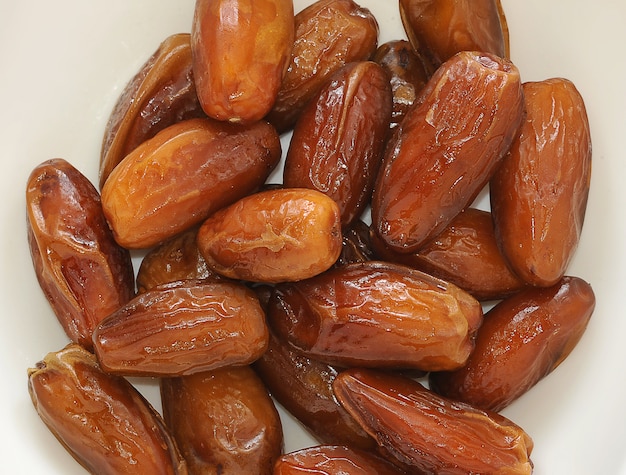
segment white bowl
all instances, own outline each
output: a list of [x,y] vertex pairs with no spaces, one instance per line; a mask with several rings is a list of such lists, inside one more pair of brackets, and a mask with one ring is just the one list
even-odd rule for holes
[[[5,169],[0,175],[2,202],[0,209],[0,363],[2,370],[0,396],[0,464],[4,474],[79,474],[84,472],[41,422],[28,397],[26,371],[50,351],[59,349],[68,343],[36,281],[27,245],[25,218],[25,183],[32,168],[48,158],[63,157],[96,182],[102,131],[111,109],[124,85],[168,34],[190,31],[193,0],[58,0],[54,2],[15,2],[0,0],[0,159]],[[622,298],[626,284],[626,230],[623,212],[626,207],[626,163],[623,144],[626,120],[626,62],[623,48],[626,44],[626,3],[617,1],[549,0],[502,0],[511,32],[511,56],[526,81],[561,76],[571,79],[585,98],[593,135],[593,175],[584,232],[569,273],[590,281],[596,293],[597,305],[586,334],[569,358],[555,371],[503,412],[533,436],[536,475],[626,474],[626,317]],[[380,42],[404,37],[395,1],[359,0],[375,14],[381,26]],[[284,411],[286,451],[314,443]],[[159,408],[157,384],[136,379],[139,388]],[[295,2],[296,12],[310,1],[300,0]]]

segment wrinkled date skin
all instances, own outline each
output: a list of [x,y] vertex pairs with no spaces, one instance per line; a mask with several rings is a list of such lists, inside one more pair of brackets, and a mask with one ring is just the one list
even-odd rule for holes
[[181,376],[231,365],[245,365],[257,360],[267,347],[269,337],[264,313],[254,292],[241,284],[229,282],[182,281],[161,286],[139,295],[101,322],[93,334],[95,353],[103,369],[114,374],[145,376]]
[[148,251],[141,261],[136,280],[138,293],[142,293],[161,285],[183,280],[201,279],[206,280],[220,280],[224,278],[209,269],[197,246],[196,240],[198,228],[194,227],[168,240],[162,244]]
[[354,475],[401,475],[402,473],[389,462],[373,454],[347,446],[335,445],[321,445],[306,448],[285,454],[276,462],[273,475],[308,475],[312,474],[325,475],[347,474]]
[[168,36],[126,86],[119,97],[108,120],[104,134],[100,159],[100,179],[99,186],[101,190],[112,169],[129,153],[143,142],[168,126],[183,120],[205,116],[198,100],[192,70],[190,35],[185,33]]
[[280,338],[270,329],[270,339],[268,349],[258,360],[253,363],[253,367],[275,399],[291,414],[302,423],[315,438],[326,444],[344,444],[348,446],[370,451],[376,447],[374,440],[364,431],[340,404],[336,398],[332,389],[332,383],[339,372],[338,368],[311,358],[297,351]]
[[113,170],[102,191],[102,201],[105,215],[119,244],[130,249],[149,248],[201,222],[217,210],[258,189],[265,181],[280,159],[281,147],[279,136],[271,125],[262,121],[249,125],[233,124],[207,119],[191,119],[168,127],[143,143],[132,152]]
[[343,244],[341,253],[338,259],[335,263],[335,266],[340,266],[352,263],[364,262],[376,259],[371,243],[370,236],[370,226],[362,220],[358,219],[343,231]]
[[272,108],[288,66],[295,33],[294,13],[292,0],[196,0],[191,35],[194,76],[200,102],[208,116],[220,120],[249,123],[262,119]]
[[497,300],[507,297],[524,288],[526,284],[512,272],[501,253],[496,240],[491,213],[475,208],[467,208],[456,216],[447,228],[416,252],[407,254],[396,252],[385,245],[375,232],[370,232],[370,243],[377,257],[389,261],[405,264],[459,286],[480,301]]
[[92,345],[91,336],[96,325],[106,316],[134,297],[134,276],[130,253],[116,243],[103,214],[100,197],[95,187],[80,171],[63,159],[53,159],[40,164],[30,173],[26,190],[27,218],[27,231],[33,265],[39,284],[63,328],[70,339],[90,349]]
[[555,78],[539,82],[524,83],[526,118],[518,137],[490,182],[490,198],[498,243],[513,270],[525,281],[535,286],[549,286],[554,284],[564,275],[578,244],[583,226],[591,178],[592,152],[590,129],[583,99],[573,84],[565,79]]
[[509,61],[490,55],[472,52],[461,52],[442,65],[431,78],[413,108],[409,111],[389,142],[376,183],[372,201],[372,219],[377,233],[389,247],[400,252],[414,252],[442,231],[459,212],[468,207],[488,181],[518,132],[523,116],[523,96],[519,70]]
[[267,118],[282,133],[292,128],[305,105],[315,96],[333,73],[348,63],[368,60],[375,51],[377,46],[379,28],[376,20],[370,11],[360,6],[352,0],[320,0],[313,3],[296,14],[295,19],[295,39],[291,53],[290,62],[275,103]]
[[425,86],[434,71],[434,67],[420,53],[415,51],[408,40],[393,40],[379,46],[372,58],[376,63],[380,64],[389,76],[393,99],[392,116],[390,123],[391,128],[397,127],[417,98],[420,92]]
[[197,242],[200,250],[210,268],[227,277],[262,283],[273,283],[302,280],[321,273],[333,265],[341,252],[342,240],[339,208],[331,198],[314,189],[269,189],[246,197],[234,204],[217,212],[205,221],[198,232]]
[[473,339],[482,319],[482,308],[476,300],[460,288],[405,266],[377,261],[370,261],[335,268],[305,281],[277,286],[268,311],[268,318],[271,326],[279,336],[310,357],[336,365],[416,369],[429,371],[457,368],[463,365],[473,349]]
[[499,0],[400,0],[399,4],[402,23],[409,39],[415,50],[423,53],[436,67],[461,51],[478,51],[493,54],[500,57],[509,57],[509,42],[507,22]]
[[282,454],[283,440],[282,426],[278,412],[266,388],[252,369],[247,366],[223,368],[176,378],[163,378],[160,383],[164,419],[188,465],[190,474],[220,475],[225,474],[248,474],[271,475],[275,461]]
[[533,465],[529,457],[533,447],[532,439],[518,426],[498,413],[478,409],[470,405],[444,398],[429,390],[413,379],[371,370],[350,369],[339,374],[333,385],[337,397],[344,406],[380,445],[401,462],[427,473],[458,475],[477,474],[531,474]]
[[439,394],[483,408],[500,411],[522,395],[556,368],[573,350],[584,333],[595,307],[595,296],[589,284],[579,278],[566,276],[558,283],[548,288],[529,288],[499,303],[488,312],[476,340],[476,348],[463,368],[452,372],[432,373],[429,378],[430,387]]
[[348,64],[331,76],[328,83],[309,103],[297,121],[286,157],[283,176],[283,182],[286,187],[299,187],[315,189],[331,197],[339,206],[343,226],[347,227],[359,217],[369,202],[375,178],[379,168],[391,118],[392,94],[388,77],[382,67],[371,61]]
[[94,356],[78,344],[71,344],[58,352],[50,353],[33,368],[28,370],[28,388],[33,403],[42,420],[61,443],[89,473],[100,475],[137,474],[187,475],[186,465],[161,417],[142,395],[124,378],[107,374],[100,369]]

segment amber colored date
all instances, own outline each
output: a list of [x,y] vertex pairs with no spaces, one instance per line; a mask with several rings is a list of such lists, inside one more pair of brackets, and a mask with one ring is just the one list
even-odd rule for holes
[[503,253],[515,273],[531,285],[546,286],[554,284],[564,275],[578,245],[582,231],[590,185],[592,162],[592,148],[589,124],[583,99],[573,83],[567,79],[556,78],[543,81],[524,84],[526,116],[519,135],[490,182],[490,198],[497,239]]
[[402,23],[409,39],[414,48],[429,58],[436,67],[457,53],[463,51],[478,51],[493,54],[500,57],[509,57],[509,43],[507,22],[499,0],[400,0],[399,4]]
[[280,159],[281,153],[280,139],[274,128],[264,121],[249,125],[233,124],[207,119],[191,119],[168,127],[143,143],[123,159],[110,175],[102,191],[102,202],[105,214],[118,242],[126,248],[149,248],[201,222],[217,210],[258,189],[265,181]]
[[193,70],[200,103],[209,117],[235,122],[250,123],[262,119],[272,108],[288,66],[295,33],[293,0],[196,0],[191,33],[191,43],[193,58]]
[[595,297],[591,286],[580,278],[566,276],[553,286],[546,288],[529,288],[499,303],[486,314],[484,323],[477,335],[475,349],[464,367],[452,372],[431,373],[429,380],[431,388],[442,395],[483,408],[499,411],[524,394],[539,381],[550,373],[571,353],[584,333],[595,307]]
[[282,181],[286,187],[315,189],[332,198],[339,206],[343,226],[347,227],[359,217],[369,202],[374,181],[380,165],[391,118],[392,94],[388,76],[379,64],[369,61],[349,63],[330,77],[325,87],[310,100],[297,121],[286,157]]
[[305,475],[314,473],[320,475],[336,475],[340,474],[361,475],[401,475],[402,473],[389,462],[371,453],[347,446],[335,445],[321,445],[302,449],[285,454],[276,462],[273,475]]
[[330,198],[317,190],[284,188],[266,190],[243,198],[234,204],[215,213],[204,222],[200,228],[197,239],[198,246],[209,267],[215,271],[228,277],[262,283],[272,283],[301,280],[319,274],[333,265],[341,252],[342,244],[340,215],[338,205]]
[[305,105],[317,94],[333,73],[348,63],[368,60],[376,49],[378,36],[378,23],[370,11],[360,6],[352,0],[322,0],[313,2],[295,15],[295,39],[288,68],[278,93],[276,101],[267,118],[282,133],[292,128]]
[[430,371],[458,368],[463,365],[473,348],[473,339],[482,319],[482,308],[476,300],[460,288],[405,266],[377,261],[368,261],[334,268],[316,277],[299,282],[278,285],[270,303],[268,318],[271,326],[279,336],[310,357],[341,366],[359,366],[416,369]]
[[370,244],[379,258],[393,262],[403,263],[456,285],[463,289],[479,300],[500,300],[524,288],[526,284],[511,271],[499,248],[496,240],[492,217],[489,212],[474,208],[467,208],[456,216],[442,232],[414,253],[399,253],[386,246],[375,232],[370,232]]
[[246,365],[258,359],[268,346],[268,333],[264,313],[254,292],[241,284],[229,282],[181,281],[155,288],[138,296],[103,320],[93,333],[94,350],[103,369],[115,374],[146,376],[180,376],[231,365]]
[[175,442],[170,435],[161,417],[142,395],[124,378],[108,374],[102,371],[93,355],[77,344],[71,344],[58,352],[50,353],[33,368],[28,370],[28,388],[33,403],[40,417],[50,430],[79,463],[90,473],[99,475],[140,474],[187,475],[187,468]]
[[130,253],[116,243],[103,214],[100,197],[95,187],[80,171],[63,159],[54,159],[42,163],[33,169],[28,179],[26,191],[27,221],[28,238],[33,265],[39,284],[63,328],[70,339],[88,348],[92,347],[91,333],[101,320],[133,297],[135,284]]
[[453,475],[480,474],[531,474],[533,465],[529,457],[533,447],[533,441],[522,428],[498,413],[479,409],[467,404],[442,397],[427,389],[418,382],[409,378],[366,369],[350,369],[339,374],[333,385],[335,393],[340,401],[370,435],[376,439],[389,455],[394,456],[404,465],[412,466],[426,473],[443,473]]
[[104,134],[100,158],[99,185],[101,190],[112,169],[129,153],[143,142],[168,126],[183,120],[205,116],[198,100],[192,70],[192,59],[189,33],[182,33],[168,36],[126,86],[120,95],[109,117]]
[[414,252],[442,231],[459,212],[469,206],[488,181],[516,136],[523,117],[523,95],[519,71],[511,62],[492,55],[473,52],[460,52],[440,67],[431,78],[414,106],[410,110],[390,141],[375,186],[372,202],[372,221],[378,234],[388,246],[400,252]]
[[164,419],[188,465],[190,474],[218,475],[223,474],[248,474],[271,475],[275,461],[282,453],[283,439],[282,426],[278,412],[264,385],[249,366],[223,368],[176,378],[163,378],[160,384]]

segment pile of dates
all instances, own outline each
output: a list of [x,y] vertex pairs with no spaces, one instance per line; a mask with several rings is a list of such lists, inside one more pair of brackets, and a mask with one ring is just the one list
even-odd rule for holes
[[[28,370],[29,390],[38,415],[66,448],[90,473],[201,474],[527,474],[533,471],[531,436],[500,412],[566,359],[581,338],[595,306],[594,294],[588,282],[566,274],[583,226],[591,169],[591,139],[583,100],[572,82],[558,77],[525,84],[510,57],[506,21],[499,0],[399,0],[405,38],[379,45],[377,19],[352,0],[319,0],[296,13],[291,0],[197,0],[190,32],[166,37],[119,97],[104,133],[98,185],[94,185],[72,165],[59,157],[36,166],[27,183],[28,238],[38,281],[71,342]],[[277,401],[320,442],[315,446],[285,454]],[[128,376],[160,380],[162,411],[157,412],[129,381]],[[473,205],[488,188],[489,212]],[[280,184],[268,178],[283,165]],[[281,138],[292,134],[287,151],[281,149]],[[137,251],[142,258],[138,270],[132,265]]]

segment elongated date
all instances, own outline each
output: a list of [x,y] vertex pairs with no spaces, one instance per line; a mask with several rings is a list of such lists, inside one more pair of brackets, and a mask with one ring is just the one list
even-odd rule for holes
[[161,379],[161,396],[164,419],[187,462],[190,473],[197,474],[217,475],[229,473],[271,475],[275,461],[282,454],[283,434],[279,414],[266,388],[252,369],[247,366],[233,366],[181,377]]
[[103,372],[92,354],[77,344],[70,344],[64,349],[49,354],[33,368],[28,370],[28,388],[33,403],[40,417],[50,430],[79,463],[92,474],[102,475],[133,474],[139,473],[169,475],[187,475],[187,468],[174,440],[168,431],[161,417],[149,403],[126,379]]
[[79,170],[63,159],[53,159],[40,164],[30,173],[26,190],[27,218],[27,229],[32,261],[39,284],[63,328],[70,339],[88,348],[92,348],[92,334],[99,321],[134,297],[134,281],[133,268],[129,252],[118,245],[107,224],[98,192],[92,184]]
[[430,387],[438,393],[450,398],[466,402],[478,407],[499,411],[524,394],[539,381],[551,372],[573,351],[583,334],[595,308],[595,296],[591,286],[580,278],[566,276],[553,286],[546,288],[531,287],[500,302],[488,312],[476,339],[476,348],[463,368],[450,372],[432,373],[429,377]]
[[428,371],[457,368],[463,365],[473,348],[473,339],[482,319],[482,308],[476,300],[460,288],[405,266],[375,261],[337,267],[311,279],[294,283],[278,285],[270,302],[268,320],[279,336],[304,353],[316,359],[341,366],[360,366],[416,369]]
[[533,447],[533,441],[526,432],[516,424],[498,413],[479,409],[467,404],[442,397],[427,389],[418,382],[406,377],[365,369],[351,369],[338,374],[333,386],[338,399],[363,427],[390,455],[394,456],[404,465],[413,466],[426,473],[444,473],[454,475],[465,475],[469,473],[500,474],[531,474],[533,465],[529,457]]
[[242,284],[229,282],[180,281],[158,287],[139,295],[103,320],[93,333],[94,350],[103,369],[115,374],[154,376],[180,376],[230,365],[244,365],[253,362],[266,350],[268,342],[268,331],[265,322],[265,315],[254,292]]

